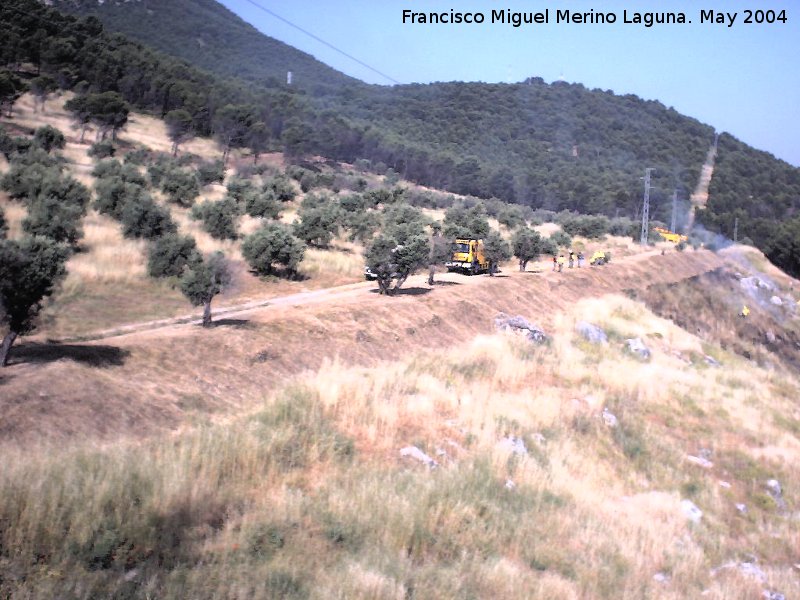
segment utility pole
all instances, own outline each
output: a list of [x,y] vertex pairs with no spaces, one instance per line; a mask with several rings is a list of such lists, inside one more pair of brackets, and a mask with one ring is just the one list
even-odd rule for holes
[[673,191],[672,205],[672,209],[671,226],[670,231],[673,233],[677,233],[677,189]]
[[738,243],[738,229],[739,219],[737,216],[735,219],[734,230],[734,234],[733,238],[734,243]]
[[645,188],[643,204],[641,236],[640,243],[643,245],[647,245],[648,241],[649,223],[649,213],[650,191],[651,173],[656,169],[652,168],[646,168],[645,183]]

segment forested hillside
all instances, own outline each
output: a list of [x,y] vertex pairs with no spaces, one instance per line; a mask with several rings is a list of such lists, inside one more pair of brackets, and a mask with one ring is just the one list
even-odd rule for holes
[[709,200],[706,210],[698,214],[700,221],[709,228],[732,238],[738,220],[738,240],[750,240],[763,250],[774,263],[795,276],[800,275],[800,197],[800,170],[766,152],[758,151],[741,142],[732,136],[725,134],[720,136],[715,172],[711,182]]
[[[635,217],[641,203],[643,171],[648,167],[656,168],[653,193],[654,215],[667,220],[673,188],[678,188],[682,198],[688,198],[714,134],[712,129],[661,104],[563,83],[548,85],[537,77],[516,85],[469,83],[416,84],[390,87],[357,85],[353,79],[345,85],[330,85],[330,73],[308,71],[297,79],[297,88],[312,92],[293,99],[313,107],[313,123],[309,114],[287,137],[295,152],[315,152],[341,160],[367,159],[378,171],[391,168],[410,179],[423,184],[484,197],[496,197],[537,207]],[[98,16],[109,29],[120,31],[223,76],[244,76],[251,82],[267,86],[280,85],[271,75],[277,68],[280,82],[294,56],[280,43],[258,33],[218,3],[206,0],[187,6],[185,0],[96,3],[88,0],[61,0],[55,5],[64,10]],[[156,15],[182,23],[166,32],[160,24],[149,25]],[[309,85],[308,77],[318,78],[318,85]]]
[[115,0],[106,2],[71,0],[55,0],[51,4],[62,10],[83,16],[95,15],[112,31],[116,31],[156,49],[188,61],[197,66],[227,76],[235,76],[257,85],[278,86],[286,81],[288,71],[293,72],[293,86],[320,93],[325,89],[360,84],[358,80],[347,76],[318,61],[311,56],[277,40],[262,34],[219,3],[212,0],[137,0],[132,2]]
[[[72,21],[32,0],[11,0],[2,6],[2,57],[12,89],[31,79],[40,69],[54,76],[60,87],[83,92],[118,92],[135,107],[162,117],[177,109],[189,112],[191,134],[216,137],[224,148],[247,147],[255,151],[282,150],[292,159],[312,154],[353,163],[382,174],[390,170],[421,184],[482,197],[495,197],[529,206],[637,218],[641,207],[643,170],[654,167],[651,216],[669,223],[673,189],[683,201],[689,197],[713,137],[713,129],[657,102],[561,82],[549,85],[537,77],[518,84],[446,83],[386,87],[365,85],[351,80],[262,35],[212,0],[188,4],[183,0],[99,3],[80,0],[59,1],[59,9],[95,13],[108,28],[123,30],[210,71],[202,71],[104,31],[97,20]],[[734,217],[740,216],[740,239],[749,238],[783,268],[797,274],[799,250],[793,247],[795,222],[780,222],[792,216],[798,201],[798,170],[723,134],[708,206],[698,217],[707,228],[732,236]],[[288,87],[282,81],[287,65],[301,55],[309,60],[307,67],[292,67],[304,84]],[[306,86],[307,78],[317,78],[318,85]],[[160,24],[169,22],[169,33]]]

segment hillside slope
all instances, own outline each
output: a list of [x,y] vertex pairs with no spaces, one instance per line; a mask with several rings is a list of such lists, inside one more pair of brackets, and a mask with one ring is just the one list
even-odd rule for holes
[[[629,296],[670,293],[685,301],[682,278],[745,269],[738,255],[700,252],[632,256],[607,268],[559,273],[517,273],[388,298],[373,295],[327,305],[261,309],[207,331],[185,326],[82,345],[30,344],[23,362],[2,375],[2,430],[8,467],[0,473],[0,593],[13,596],[256,598],[588,598],[762,598],[767,593],[797,596],[797,482],[800,451],[796,373],[775,363],[766,369],[654,314]],[[492,319],[501,309],[542,323],[552,341],[539,347],[522,337],[493,333]],[[735,308],[676,303],[722,332],[737,321]],[[579,321],[594,322],[608,334],[608,343],[595,345],[575,333]],[[644,362],[623,350],[626,337],[640,337],[652,352]],[[775,274],[782,296],[791,282]]]
[[307,54],[262,33],[214,0],[139,0],[122,2],[118,0],[103,2],[75,0],[54,0],[51,4],[61,10],[84,16],[97,16],[109,30],[116,31],[156,49],[187,61],[200,68],[245,80],[254,85],[274,87],[285,84],[288,70],[293,74],[292,85],[316,93],[345,86],[364,85],[360,82],[335,70]]
[[[428,85],[374,86],[358,85],[354,82],[327,87],[328,75],[319,75],[319,88],[307,99],[318,113],[317,123],[302,129],[304,149],[342,160],[366,159],[380,172],[390,167],[406,178],[425,185],[488,198],[492,196],[536,207],[634,217],[638,213],[642,192],[641,177],[647,167],[655,168],[651,214],[668,223],[673,188],[687,201],[698,180],[703,161],[713,138],[713,129],[660,103],[559,82],[549,85],[536,76],[520,84],[438,83]],[[62,0],[54,4],[60,9],[98,16],[109,30],[119,31],[222,76],[239,76],[243,65],[285,65],[285,49],[269,37],[254,33],[241,36],[243,21],[211,0],[203,0],[196,8],[184,10],[184,0],[169,0],[149,5],[145,2],[107,2],[100,5],[90,0]],[[195,30],[179,25],[166,31],[149,23],[159,15],[183,15],[169,22],[199,23],[198,29],[208,37],[208,46],[198,49]],[[213,13],[213,17],[201,22],[198,11]],[[247,80],[262,86],[265,81]]]

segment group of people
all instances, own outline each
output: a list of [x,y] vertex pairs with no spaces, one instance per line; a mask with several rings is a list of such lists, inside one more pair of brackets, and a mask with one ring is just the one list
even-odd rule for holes
[[[570,250],[568,256],[568,267],[573,268],[577,258],[577,267],[580,268],[584,265],[585,258],[583,252],[577,252],[577,256],[573,250]],[[553,255],[553,271],[561,272],[567,260],[563,254],[559,255],[560,256]]]

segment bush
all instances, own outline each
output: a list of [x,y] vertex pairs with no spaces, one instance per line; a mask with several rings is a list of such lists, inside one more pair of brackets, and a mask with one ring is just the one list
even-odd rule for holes
[[275,176],[266,180],[263,186],[263,190],[266,192],[272,192],[277,200],[281,202],[288,202],[294,200],[296,193],[295,189],[290,180],[283,176]]
[[167,172],[161,181],[161,189],[168,197],[170,201],[184,207],[189,207],[193,205],[195,200],[200,195],[200,188],[199,181],[195,172],[183,169],[172,169]]
[[242,247],[242,254],[253,270],[262,275],[272,274],[276,265],[282,266],[291,274],[295,272],[303,258],[306,246],[303,242],[292,234],[290,228],[284,224],[274,223],[269,223],[243,240]]
[[191,217],[196,220],[201,220],[203,224],[203,229],[213,237],[217,239],[237,239],[238,235],[236,221],[239,215],[239,210],[235,201],[230,197],[218,202],[211,202],[207,201],[195,206],[192,211]]
[[191,268],[203,261],[198,251],[194,238],[189,236],[182,236],[172,233],[158,238],[152,243],[148,251],[148,274],[152,277],[178,277],[182,276],[186,267]]
[[611,220],[608,229],[608,233],[613,236],[630,237],[638,238],[640,234],[641,226],[640,224],[627,217],[619,217]]
[[549,239],[556,248],[566,248],[572,246],[572,238],[566,232],[562,231],[557,231],[550,236]]
[[116,149],[110,140],[103,140],[93,144],[88,151],[89,156],[101,159],[112,157],[116,155]]
[[279,219],[281,212],[281,204],[275,197],[274,193],[269,191],[260,193],[252,191],[245,196],[244,207],[246,213],[252,217],[272,219]]
[[147,181],[136,166],[131,164],[121,164],[118,160],[112,159],[104,160],[98,163],[93,170],[92,174],[99,179],[118,177],[127,183],[131,183],[143,187],[147,187]]
[[168,210],[158,205],[148,195],[143,195],[136,200],[126,202],[122,208],[120,218],[123,228],[123,233],[126,237],[154,239],[169,233],[177,232],[177,227],[173,221]]
[[340,208],[334,203],[330,201],[322,205],[306,208],[302,207],[298,214],[300,220],[294,223],[294,234],[309,245],[324,248],[328,246],[337,232],[340,222],[341,213]]
[[610,221],[606,216],[584,215],[570,215],[561,219],[562,230],[571,236],[580,236],[592,239],[600,238],[608,233],[610,226]]
[[227,189],[228,196],[232,198],[237,202],[244,203],[247,195],[256,191],[253,185],[250,181],[236,177],[231,178],[226,187]]
[[47,237],[57,243],[65,243],[75,247],[82,236],[83,232],[81,225],[81,219],[84,213],[83,208],[79,205],[65,203],[52,196],[44,196],[31,203],[28,209],[28,215],[23,221],[22,226],[23,230],[30,235]]
[[1,207],[0,210],[0,240],[6,237],[8,230],[8,224],[6,220],[5,215]]
[[46,125],[36,130],[33,139],[34,143],[48,153],[53,149],[63,149],[66,143],[66,139],[61,131],[49,125]]
[[131,151],[126,154],[124,159],[125,163],[137,166],[141,166],[145,165],[150,158],[151,153],[148,149],[144,148],[138,148]]
[[128,203],[139,201],[146,195],[146,191],[140,186],[133,183],[129,183],[125,181],[120,177],[115,176],[101,179],[96,182],[95,186],[96,196],[94,205],[98,212],[109,215],[116,219],[120,219],[124,208]]
[[38,197],[47,180],[57,181],[62,176],[59,167],[35,163],[29,165],[14,163],[9,170],[3,177],[0,183],[0,187],[8,193],[11,198],[25,201],[29,201]]
[[217,161],[204,162],[199,165],[197,169],[197,175],[201,185],[204,186],[214,183],[222,183],[225,178],[225,166],[221,160],[215,160]]

